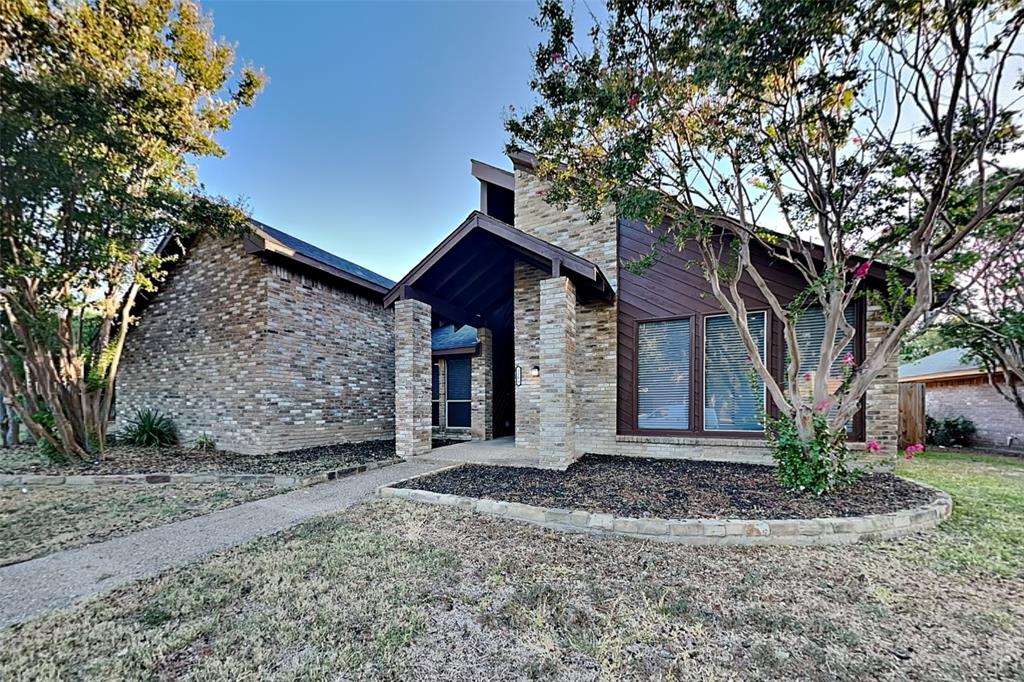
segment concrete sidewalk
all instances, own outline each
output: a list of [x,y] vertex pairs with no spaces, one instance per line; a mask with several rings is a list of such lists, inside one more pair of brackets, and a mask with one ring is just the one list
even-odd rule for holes
[[177,522],[0,568],[0,628],[17,624],[37,615],[192,562],[263,536],[287,529],[315,516],[342,510],[370,497],[379,486],[442,468],[444,463],[418,461],[403,463],[240,505],[209,514]]

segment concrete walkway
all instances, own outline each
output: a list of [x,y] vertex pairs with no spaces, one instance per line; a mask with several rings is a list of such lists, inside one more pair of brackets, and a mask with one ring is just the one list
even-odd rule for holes
[[423,461],[403,463],[240,505],[209,514],[157,527],[83,547],[59,552],[32,560],[0,568],[0,628],[11,626],[40,614],[195,561],[260,537],[287,529],[315,516],[342,510],[370,497],[379,486],[442,468],[445,464]]

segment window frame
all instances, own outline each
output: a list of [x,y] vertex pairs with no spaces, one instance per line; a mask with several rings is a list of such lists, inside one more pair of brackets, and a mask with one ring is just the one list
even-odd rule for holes
[[[724,438],[764,440],[764,431],[706,431],[704,425],[704,318],[728,314],[719,310],[675,315],[639,317],[631,320],[633,333],[632,374],[630,395],[632,402],[628,432],[620,431],[620,435],[678,438]],[[639,325],[643,323],[675,320],[690,319],[691,339],[690,380],[690,430],[639,429]],[[767,348],[762,358],[776,380],[782,381],[785,347],[781,321],[765,305],[749,309],[747,313],[762,312],[766,314],[765,341]],[[866,357],[867,317],[866,302],[859,298],[853,301],[857,334],[854,340],[854,354],[859,366]],[[853,420],[853,429],[849,436],[850,443],[863,442],[866,436],[866,398],[862,398]],[[780,414],[766,387],[766,413],[775,419]]]
[[[446,391],[441,390],[442,385],[447,383],[442,381],[442,374],[445,370],[443,359],[437,358],[432,358],[432,362],[431,371],[433,376],[433,368],[438,367],[438,399],[433,399],[433,390],[431,390],[431,400],[432,408],[431,429],[440,429],[442,425],[441,413],[440,409],[441,405],[441,397],[442,393],[446,394]],[[438,420],[436,426],[433,422],[433,410],[436,405]]]
[[[694,396],[695,374],[698,364],[695,357],[694,348],[697,335],[696,325],[698,314],[638,319],[635,324],[633,366],[633,427],[635,431],[646,435],[683,434],[693,434],[695,429],[693,400]],[[689,406],[688,421],[690,428],[685,430],[677,429],[644,429],[639,426],[640,383],[639,379],[640,351],[640,328],[641,324],[678,321],[687,319],[689,326],[690,344],[688,402]]]
[[[444,425],[445,430],[472,430],[472,396],[473,378],[472,365],[473,355],[466,355],[464,356],[455,356],[443,358],[444,362],[445,382],[444,400],[445,404]],[[465,359],[469,364],[469,375],[470,397],[466,399],[453,400],[449,398],[448,362],[453,359]],[[449,423],[449,417],[451,413],[449,406],[452,403],[468,403],[470,407],[470,423],[464,426],[460,425],[454,426]]]
[[[764,423],[760,430],[746,430],[706,429],[705,416],[707,407],[706,380],[706,370],[707,342],[706,327],[709,319],[725,317],[731,320],[731,316],[726,312],[717,313],[705,314],[701,316],[701,365],[700,369],[701,395],[700,407],[698,411],[700,415],[700,428],[703,433],[724,434],[728,435],[743,434],[749,436],[764,435],[766,431]],[[772,328],[768,309],[756,309],[745,311],[748,318],[752,315],[760,314],[763,319],[763,340],[761,354],[762,361],[768,365],[769,371],[774,374],[771,359],[769,353]],[[769,407],[767,383],[763,382],[763,408],[767,416],[771,414]]]

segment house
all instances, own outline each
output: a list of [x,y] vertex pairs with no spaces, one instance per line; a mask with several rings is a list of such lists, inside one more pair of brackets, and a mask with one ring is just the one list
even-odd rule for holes
[[[429,453],[436,439],[492,441],[539,466],[562,468],[584,453],[769,462],[760,415],[775,412],[761,383],[751,383],[746,352],[730,319],[719,310],[701,274],[688,267],[696,253],[667,252],[641,276],[621,266],[648,252],[659,234],[609,211],[593,224],[578,209],[563,211],[546,204],[531,154],[512,154],[512,171],[473,161],[472,174],[480,184],[480,205],[397,284],[260,223],[245,240],[202,240],[191,247],[129,337],[117,398],[121,416],[135,407],[152,407],[171,414],[187,438],[208,431],[221,447],[248,452],[268,452],[320,444],[394,437],[398,454],[408,457]],[[895,453],[897,433],[897,368],[894,363],[873,384],[849,430],[853,443],[877,440],[889,455]],[[755,287],[744,281],[752,331],[760,338],[772,372],[782,373],[785,361],[780,327]],[[885,324],[877,310],[861,301],[848,314],[858,333],[850,349],[858,360],[870,353]],[[805,287],[798,273],[759,254],[777,294],[787,302]],[[802,316],[799,331],[810,364],[823,334],[822,316],[812,309]]]
[[[481,205],[387,293],[383,305],[395,308],[395,433],[398,453],[406,457],[429,453],[438,406],[432,345],[433,329],[469,327],[475,330],[479,355],[491,358],[472,373],[471,427],[476,438],[511,436],[524,459],[546,467],[563,468],[583,453],[768,462],[761,412],[773,412],[762,383],[751,384],[746,351],[730,319],[719,310],[702,276],[687,265],[697,253],[667,253],[641,276],[631,273],[621,265],[648,252],[658,235],[639,223],[618,219],[610,209],[594,224],[577,210],[562,211],[546,203],[531,154],[512,154],[513,173],[474,161],[472,171],[481,184]],[[849,430],[852,442],[878,441],[889,455],[895,451],[897,432],[897,367],[893,362],[872,386]],[[751,327],[762,341],[771,369],[781,374],[785,362],[780,327],[755,287],[746,284]],[[885,325],[878,310],[861,300],[848,314],[858,333],[851,349],[858,361],[871,352]],[[805,288],[801,276],[760,253],[778,295],[787,302]],[[802,316],[799,331],[810,363],[823,332],[822,315],[812,309]],[[835,381],[841,380],[841,367],[835,367]]]
[[994,388],[986,371],[978,362],[968,359],[968,350],[963,348],[951,348],[932,354],[915,362],[900,365],[898,382],[920,384],[925,386],[925,409],[928,416],[937,419],[965,417],[973,421],[977,429],[973,439],[975,445],[996,448],[1024,448],[1024,420],[1013,405]]

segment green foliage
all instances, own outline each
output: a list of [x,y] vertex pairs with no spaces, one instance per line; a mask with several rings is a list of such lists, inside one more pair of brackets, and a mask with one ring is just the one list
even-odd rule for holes
[[[53,462],[61,462],[66,461],[66,457],[61,449],[57,448],[49,441],[45,439],[37,439],[36,448],[42,456]],[[55,439],[59,441],[59,436],[57,436],[55,429],[55,421],[52,412],[47,409],[41,409],[33,415],[33,419],[48,433],[52,435]]]
[[927,443],[931,445],[960,447],[969,445],[977,429],[973,421],[968,418],[960,416],[936,419],[928,415],[926,419]]
[[934,353],[951,348],[951,340],[945,337],[939,329],[934,327],[925,330],[918,334],[904,338],[900,347],[900,363],[907,363],[914,362]]
[[133,418],[119,435],[120,442],[130,445],[164,447],[178,444],[177,430],[173,422],[169,417],[150,409],[138,410]]
[[[263,83],[262,75],[248,66],[234,73],[234,48],[224,39],[214,39],[212,23],[193,0],[132,2],[19,0],[0,9],[0,178],[0,210],[3,233],[0,242],[0,350],[1,354],[0,389],[25,403],[23,420],[38,438],[50,432],[30,419],[44,402],[60,432],[71,435],[73,442],[58,443],[67,455],[83,459],[105,433],[114,378],[135,295],[155,288],[165,272],[168,258],[154,248],[171,233],[181,238],[205,232],[240,233],[249,227],[240,204],[208,195],[196,176],[195,159],[225,154],[215,137],[229,128],[235,112],[252,104]],[[25,381],[27,367],[34,385]]]
[[837,487],[854,482],[861,472],[847,467],[846,462],[848,454],[845,429],[837,433],[830,430],[827,418],[823,414],[817,413],[812,417],[814,436],[809,441],[802,439],[793,420],[785,417],[768,421],[768,442],[777,465],[776,473],[781,483],[790,490],[820,495],[830,492]]
[[189,443],[189,449],[201,451],[212,451],[216,450],[216,442],[208,433],[203,433]]

